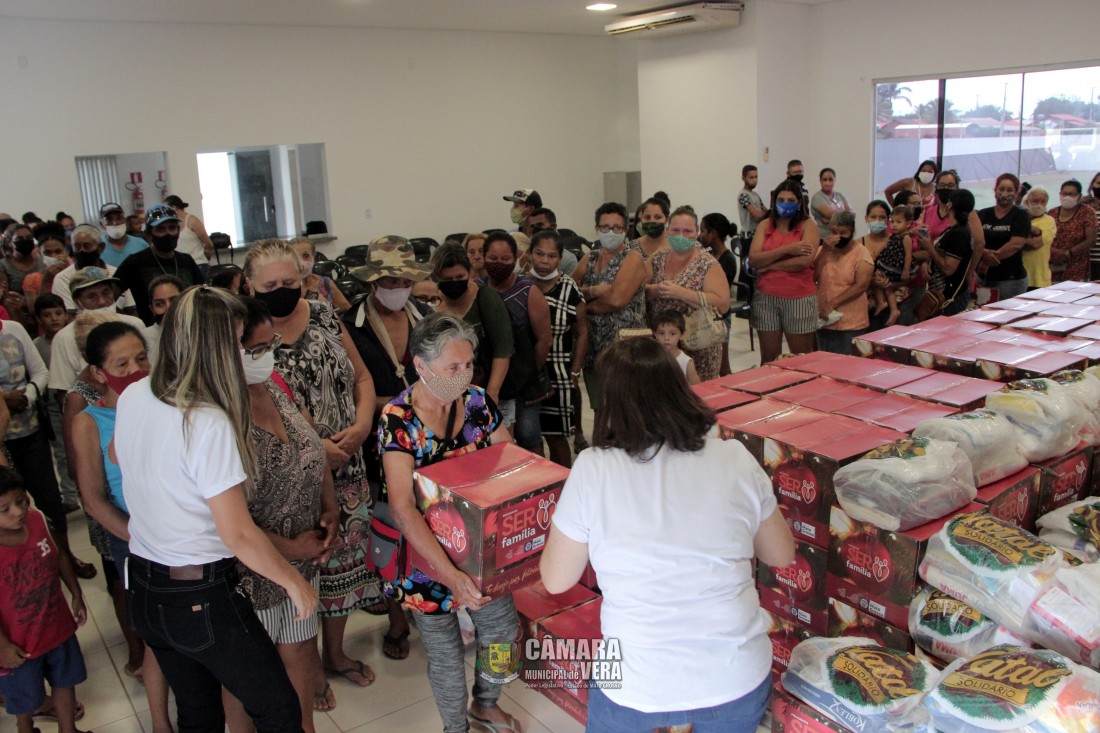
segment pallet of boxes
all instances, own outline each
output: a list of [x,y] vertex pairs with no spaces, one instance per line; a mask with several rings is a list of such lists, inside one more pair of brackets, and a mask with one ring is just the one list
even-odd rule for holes
[[[778,679],[772,707],[773,731],[1029,731],[1100,731],[1100,490],[1094,487],[1093,448],[1100,443],[1100,376],[1078,352],[1088,347],[1008,327],[1016,320],[999,320],[996,329],[970,315],[872,334],[861,339],[862,358],[816,353],[776,361],[772,366],[812,374],[825,382],[804,381],[763,397],[788,407],[738,414],[739,407],[718,415],[723,434],[753,448],[770,476],[782,511],[799,539],[796,563],[782,570],[758,565],[757,582],[763,607],[772,615],[773,669]],[[844,418],[903,434],[869,448],[858,457],[839,449],[863,447],[861,433]],[[1063,285],[1044,294],[1060,306],[1079,302],[1071,297],[1098,298],[1075,311],[1100,304],[1100,286],[1073,288]],[[912,399],[948,410],[912,421],[915,407],[897,398]],[[786,420],[800,424],[776,430],[769,425]],[[1049,351],[1031,352],[1049,339]],[[1005,351],[1026,344],[1027,353]],[[821,543],[823,516],[828,537]],[[973,336],[988,334],[976,347]]]

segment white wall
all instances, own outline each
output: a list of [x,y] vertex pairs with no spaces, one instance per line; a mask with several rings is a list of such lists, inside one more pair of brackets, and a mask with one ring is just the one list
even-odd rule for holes
[[[73,156],[165,149],[172,174],[172,191],[189,201],[201,216],[195,151],[242,146],[324,142],[331,211],[330,229],[346,246],[388,233],[439,237],[451,231],[508,225],[508,205],[500,197],[520,187],[537,187],[564,227],[581,228],[602,199],[603,171],[637,165],[637,109],[631,88],[630,44],[608,38],[523,34],[282,27],[88,23],[0,18],[0,88],[10,97],[34,101],[56,93],[64,99],[47,111],[35,104],[28,114],[6,116],[3,128],[8,144],[0,184],[0,210],[80,210]],[[18,55],[28,59],[25,69],[15,62]]]

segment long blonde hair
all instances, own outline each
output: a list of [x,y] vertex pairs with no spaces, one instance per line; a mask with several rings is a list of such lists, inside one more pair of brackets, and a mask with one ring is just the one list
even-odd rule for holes
[[151,390],[160,400],[181,410],[185,420],[185,439],[189,438],[191,411],[197,407],[214,407],[223,410],[233,427],[239,454],[248,478],[244,483],[245,494],[250,497],[258,470],[255,446],[251,436],[251,417],[250,400],[239,349],[238,331],[247,321],[247,311],[240,299],[227,291],[206,286],[196,286],[188,289],[172,303],[163,321],[163,330],[151,379]]
[[256,242],[250,246],[247,252],[243,269],[245,276],[251,279],[255,276],[256,268],[269,262],[284,261],[292,262],[303,277],[309,274],[297,252],[293,247],[291,242],[279,239],[264,239]]

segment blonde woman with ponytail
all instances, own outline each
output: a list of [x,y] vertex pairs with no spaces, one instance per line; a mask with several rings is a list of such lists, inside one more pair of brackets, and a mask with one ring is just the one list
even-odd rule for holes
[[247,316],[243,303],[227,292],[203,286],[188,289],[167,311],[154,372],[127,388],[118,401],[113,451],[123,474],[123,493],[130,512],[130,553],[126,575],[131,622],[154,653],[176,697],[179,730],[221,733],[226,723],[220,695],[223,686],[242,702],[259,732],[301,733],[301,713],[298,699],[277,651],[245,596],[237,592],[237,560],[285,589],[300,620],[316,611],[317,592],[276,550],[265,534],[252,522],[246,502],[257,467],[250,427],[250,404],[239,341]]

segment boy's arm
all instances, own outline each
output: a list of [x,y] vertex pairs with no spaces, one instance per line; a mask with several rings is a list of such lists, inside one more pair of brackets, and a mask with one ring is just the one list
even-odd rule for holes
[[81,589],[72,561],[68,554],[60,549],[52,530],[47,529],[55,546],[58,547],[58,561],[60,578],[70,592],[72,612],[78,626],[82,626],[86,622],[87,616]]
[[26,652],[8,639],[2,628],[0,628],[0,667],[11,669],[15,669],[22,665],[28,656]]

